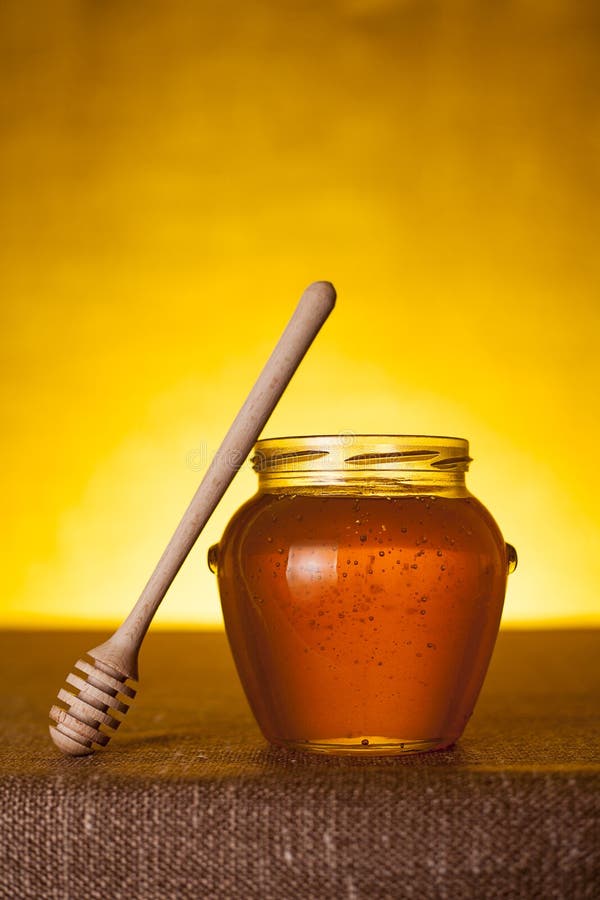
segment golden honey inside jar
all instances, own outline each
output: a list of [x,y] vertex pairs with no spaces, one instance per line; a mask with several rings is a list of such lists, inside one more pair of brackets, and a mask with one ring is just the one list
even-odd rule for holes
[[218,547],[210,548],[209,561],[218,579],[227,634],[242,684],[261,730],[270,742],[291,748],[336,754],[393,754],[442,749],[458,740],[471,714],[487,669],[499,626],[508,573],[516,564],[515,550],[506,545],[492,516],[464,485],[470,455],[464,439],[426,436],[345,435],[283,438],[257,442],[253,463],[259,477],[259,491],[233,516]]

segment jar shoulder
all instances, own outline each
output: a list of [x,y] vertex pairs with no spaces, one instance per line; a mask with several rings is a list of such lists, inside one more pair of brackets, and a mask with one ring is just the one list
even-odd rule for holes
[[504,542],[498,525],[487,507],[475,496],[467,492],[457,498],[432,495],[396,495],[392,497],[379,496],[327,495],[322,493],[272,494],[258,492],[239,508],[228,524],[221,540],[221,546],[247,538],[260,537],[268,541],[286,534],[290,537],[302,535],[308,539],[332,539],[353,530],[369,532],[374,529],[397,531],[403,536],[420,538],[426,531],[431,540],[467,540],[482,547],[491,543],[503,550]]
[[220,541],[220,547],[230,543],[248,530],[263,513],[267,512],[273,502],[274,498],[261,492],[257,492],[246,501],[236,510],[226,526]]
[[491,536],[504,547],[504,539],[500,527],[492,514],[482,501],[470,492],[467,497],[469,506],[473,511],[477,518],[484,522]]

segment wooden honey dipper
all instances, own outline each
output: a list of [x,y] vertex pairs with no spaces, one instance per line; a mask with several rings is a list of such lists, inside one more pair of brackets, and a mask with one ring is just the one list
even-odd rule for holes
[[127,682],[128,678],[138,681],[138,653],[147,630],[159,606],[182,564],[237,471],[242,465],[307,350],[335,305],[336,291],[330,282],[315,282],[305,290],[290,321],[212,461],[203,479],[137,602],[124,622],[107,641],[86,653],[90,660],[80,659],[65,680],[72,690],[62,689],[57,693],[60,704],[52,706],[50,732],[55,745],[67,755],[80,756],[93,753],[96,745],[105,746],[110,740],[110,732],[101,730],[102,724],[115,731],[122,721],[117,714],[125,714],[136,692]]

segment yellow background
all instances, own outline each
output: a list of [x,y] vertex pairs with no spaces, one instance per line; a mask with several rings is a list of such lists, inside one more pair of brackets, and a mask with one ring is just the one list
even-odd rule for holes
[[[216,447],[308,281],[330,278],[339,290],[339,303],[264,434],[352,431],[448,434],[469,437],[475,459],[468,482],[520,553],[520,567],[509,583],[505,624],[598,624],[600,569],[598,458],[599,324],[600,24],[597,3],[548,0],[494,3],[363,0],[108,3],[11,1],[0,5],[0,166],[3,389],[3,542],[1,623],[28,626],[106,624],[118,621],[136,598]],[[204,559],[233,511],[254,489],[254,474],[245,467],[202,536],[156,619],[162,625],[221,623],[217,591]]]

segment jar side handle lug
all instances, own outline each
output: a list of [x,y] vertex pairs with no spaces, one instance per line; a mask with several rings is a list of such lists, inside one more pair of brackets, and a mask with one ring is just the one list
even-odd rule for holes
[[208,567],[213,574],[217,574],[218,568],[218,559],[219,543],[210,546],[207,555],[207,559]]
[[507,568],[508,574],[512,574],[516,570],[518,563],[518,557],[517,552],[514,546],[506,542]]

